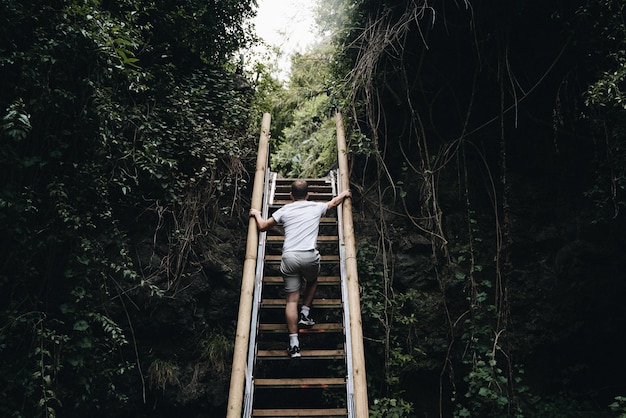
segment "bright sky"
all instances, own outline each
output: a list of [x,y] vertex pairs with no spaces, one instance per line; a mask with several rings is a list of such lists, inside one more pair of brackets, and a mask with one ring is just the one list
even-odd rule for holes
[[276,76],[284,81],[288,76],[290,64],[290,55],[296,52],[303,52],[315,41],[313,11],[315,2],[310,0],[258,0],[258,12],[254,21],[257,34],[272,46],[277,46],[285,54],[279,61],[280,73]]

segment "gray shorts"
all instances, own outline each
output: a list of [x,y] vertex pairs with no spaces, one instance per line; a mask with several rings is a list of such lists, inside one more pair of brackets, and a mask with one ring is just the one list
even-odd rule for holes
[[280,270],[283,277],[285,291],[288,293],[299,291],[302,287],[304,278],[308,281],[315,281],[320,271],[320,253],[316,250],[308,251],[290,251],[282,255]]

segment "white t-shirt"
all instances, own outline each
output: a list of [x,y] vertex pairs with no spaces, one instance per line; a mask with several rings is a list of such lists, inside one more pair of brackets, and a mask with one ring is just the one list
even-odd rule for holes
[[285,236],[283,247],[283,253],[290,251],[304,251],[316,249],[317,238],[319,231],[320,218],[326,213],[327,207],[326,203],[303,200],[298,200],[285,205],[272,214],[276,222],[283,225]]

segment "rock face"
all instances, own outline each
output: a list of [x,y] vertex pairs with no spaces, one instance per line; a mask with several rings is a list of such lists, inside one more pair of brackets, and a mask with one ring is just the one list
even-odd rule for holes
[[[169,246],[164,242],[149,240],[139,240],[137,264],[146,266],[147,284],[132,291],[133,308],[127,311],[134,331],[133,335],[137,361],[135,373],[128,374],[133,379],[129,384],[129,398],[133,401],[130,416],[139,416],[137,411],[145,411],[146,416],[161,417],[176,415],[195,417],[224,416],[227,399],[238,307],[240,282],[244,255],[247,226],[237,218],[226,217],[223,224],[207,225],[207,233],[198,235],[190,242],[184,269],[177,275],[173,274],[173,265],[181,255],[181,245]],[[117,309],[119,316],[124,316],[123,310]]]
[[[445,167],[440,175],[438,204],[441,214],[445,243],[438,237],[436,225],[423,219],[415,223],[415,213],[424,213],[423,201],[375,205],[376,195],[362,196],[360,214],[356,229],[361,246],[361,279],[364,289],[364,333],[368,341],[369,363],[374,370],[390,360],[405,363],[395,371],[402,381],[428,381],[427,387],[448,387],[448,377],[440,378],[453,369],[458,378],[450,377],[459,391],[465,388],[466,357],[482,343],[509,359],[522,384],[538,395],[550,397],[563,390],[578,399],[585,399],[585,391],[598,394],[593,400],[600,411],[619,393],[620,378],[610,371],[624,368],[626,362],[619,352],[625,337],[619,331],[626,320],[626,310],[621,299],[626,292],[624,222],[619,218],[608,220],[584,196],[591,179],[584,173],[573,174],[584,159],[585,149],[568,151],[568,160],[553,154],[556,163],[550,168],[542,167],[547,156],[522,162],[512,157],[508,190],[496,196],[498,208],[495,212],[488,193],[483,191],[482,176],[469,180],[469,207],[449,167]],[[402,190],[420,190],[420,177],[403,178]],[[507,363],[497,355],[498,365]],[[525,148],[520,154],[527,156],[531,153]],[[491,169],[499,171],[495,160]],[[541,167],[541,175],[532,174]],[[378,213],[386,213],[382,222]],[[473,335],[483,343],[469,339]],[[424,410],[437,411],[425,405]]]

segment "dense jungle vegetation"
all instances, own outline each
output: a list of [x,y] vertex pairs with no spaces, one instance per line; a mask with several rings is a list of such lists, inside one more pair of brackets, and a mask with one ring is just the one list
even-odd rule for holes
[[57,0],[0,0],[0,347],[0,415],[8,417],[217,417],[225,415],[250,196],[261,114],[272,113],[272,168],[287,176],[322,176],[334,162],[334,113],[341,109],[348,128],[371,417],[626,417],[625,346],[626,247],[624,210],[626,177],[626,3],[620,0],[522,0],[514,2],[477,0],[318,0],[319,45],[293,59],[291,79],[284,85],[272,77],[272,58],[248,52],[258,41],[249,23],[257,8],[254,0]]

